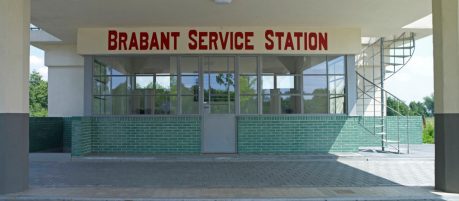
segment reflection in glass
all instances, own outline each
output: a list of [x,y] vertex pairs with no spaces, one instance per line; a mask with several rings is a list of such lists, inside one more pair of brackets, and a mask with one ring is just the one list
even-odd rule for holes
[[291,75],[279,75],[277,76],[276,77],[276,82],[277,88],[281,94],[295,94],[300,93],[298,88],[296,84],[295,84],[297,81],[295,76]]
[[199,112],[199,102],[198,96],[182,96],[181,99],[182,114],[198,114]]
[[294,114],[301,113],[301,109],[300,96],[290,95],[282,95],[280,96],[281,106],[281,113],[284,114]]
[[234,113],[235,90],[234,69],[234,57],[207,57],[203,59],[204,61],[204,68],[203,80],[204,88],[204,101],[210,105],[210,113]]
[[256,75],[250,76],[244,75],[240,75],[239,82],[240,90],[240,94],[257,94],[257,77]]
[[270,92],[273,88],[274,90],[274,76],[272,75],[263,75],[262,78],[262,89],[264,94],[270,94]]
[[127,110],[128,100],[126,96],[112,96],[112,114],[115,115],[125,115],[128,113]]
[[111,82],[112,80],[112,84],[111,93],[113,95],[126,95],[127,93],[127,77],[125,76],[113,76]]
[[257,67],[258,63],[257,61],[257,57],[249,57],[241,56],[239,59],[239,73],[242,74],[257,74]]
[[273,114],[275,110],[272,107],[272,103],[271,105],[272,100],[271,99],[271,95],[263,95],[262,98],[262,113],[265,114]]
[[327,72],[326,65],[326,57],[324,56],[307,56],[305,57],[304,58],[304,67],[303,74],[326,74]]
[[300,64],[303,57],[293,56],[263,56],[262,61],[263,59],[262,68],[262,73],[284,74],[301,74],[302,69]]
[[155,96],[155,114],[175,114],[176,112],[177,99],[176,96]]
[[177,77],[175,76],[161,76],[161,75],[156,77],[156,93],[154,94],[176,94],[177,92]]
[[94,79],[93,90],[93,94],[96,95],[110,95],[111,84],[108,78],[109,77],[99,77]]
[[199,76],[189,75],[187,76],[182,76],[181,79],[182,84],[181,85],[181,92],[182,94],[191,95],[198,95],[199,87]]
[[329,70],[328,73],[331,74],[345,74],[345,60],[344,56],[339,56],[335,58],[330,57],[328,62],[328,66]]
[[135,78],[136,85],[135,88],[138,89],[153,89],[154,87],[154,76],[152,75],[137,75]]
[[344,114],[345,110],[345,104],[344,106],[345,100],[345,96],[343,95],[333,95],[331,96],[330,97],[330,113],[335,114]]
[[328,113],[328,97],[325,95],[305,95],[304,97],[303,95],[304,107],[304,113],[309,114],[323,114]]
[[325,76],[303,76],[303,91],[305,94],[322,93],[326,94],[327,92],[327,77]]
[[240,98],[240,113],[243,114],[256,114],[258,113],[258,109],[257,104],[258,99],[256,95],[241,95]]
[[180,68],[182,75],[197,75],[199,72],[199,58],[197,57],[181,57]]
[[345,77],[343,76],[329,76],[329,86],[330,94],[344,94],[345,92]]

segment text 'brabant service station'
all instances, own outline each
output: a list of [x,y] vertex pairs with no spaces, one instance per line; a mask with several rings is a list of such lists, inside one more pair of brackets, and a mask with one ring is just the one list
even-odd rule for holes
[[[138,50],[142,51],[161,50],[177,50],[179,45],[178,40],[182,37],[180,32],[128,32],[112,30],[108,30],[108,51],[127,50]],[[199,31],[195,29],[189,29],[187,39],[187,47],[190,51],[197,50],[201,51],[204,50],[254,50],[258,47],[253,44],[253,38],[256,37],[254,32],[243,32],[239,31],[233,32],[223,31],[225,32],[211,31]],[[265,50],[307,50],[311,51],[320,50],[328,50],[328,32],[280,32],[269,29],[264,31],[264,37],[265,41],[264,46]]]

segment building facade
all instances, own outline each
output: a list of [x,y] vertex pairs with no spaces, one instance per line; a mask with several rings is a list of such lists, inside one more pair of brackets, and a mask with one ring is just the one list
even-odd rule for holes
[[[386,117],[385,109],[381,109],[386,99],[381,99],[381,84],[380,70],[382,65],[368,65],[371,57],[360,60],[364,48],[374,47],[361,44],[361,30],[354,28],[270,27],[116,27],[78,28],[77,45],[41,45],[46,51],[46,64],[49,68],[49,115],[55,117],[71,117],[62,121],[72,132],[66,132],[64,149],[71,150],[73,156],[114,153],[163,154],[231,153],[319,153],[357,151],[359,147],[380,146],[387,148],[394,147],[400,152],[400,144],[422,143],[422,121],[420,117],[404,117],[402,125],[399,117]],[[361,74],[372,81],[358,80]],[[396,56],[394,52],[386,54]]]

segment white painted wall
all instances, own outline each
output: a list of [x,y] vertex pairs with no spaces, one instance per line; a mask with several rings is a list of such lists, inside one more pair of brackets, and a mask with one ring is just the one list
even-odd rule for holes
[[0,1],[0,79],[0,113],[29,113],[29,100],[28,96],[29,88],[28,84],[29,72],[29,43],[30,5],[30,1],[24,0],[19,1]]
[[46,45],[40,46],[45,52],[45,65],[48,66],[48,116],[53,117],[59,117],[82,116],[84,112],[84,58],[76,53],[76,45],[59,45],[55,44],[53,45]]
[[53,117],[61,117],[78,116],[82,116],[84,111],[84,70],[83,66],[67,66],[63,67],[48,67],[48,116]]

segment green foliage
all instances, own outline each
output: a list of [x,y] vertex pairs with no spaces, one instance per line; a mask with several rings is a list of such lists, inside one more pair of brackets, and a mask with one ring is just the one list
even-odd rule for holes
[[423,143],[427,143],[432,144],[434,143],[434,119],[432,118],[434,109],[434,98],[432,94],[431,96],[425,97],[423,102],[419,102],[413,101],[409,104],[409,106],[391,97],[388,97],[387,102],[387,116],[396,116],[400,115],[407,116],[419,115],[425,117],[429,117],[431,118],[426,118],[423,130]]
[[39,73],[34,71],[30,76],[29,85],[29,102],[30,116],[35,117],[43,117],[47,116],[48,110],[47,111],[48,105],[48,83],[42,79],[42,77]]
[[432,94],[433,95],[424,97],[424,104],[426,108],[429,115],[428,116],[432,117],[434,113],[434,95]]
[[409,105],[411,112],[412,115],[416,115],[427,116],[429,115],[427,111],[427,109],[424,104],[425,103],[412,101]]
[[387,100],[387,107],[388,107],[387,111],[387,115],[390,116],[400,116],[398,115],[405,116],[409,116],[413,113],[412,112],[409,106],[408,106],[402,102],[398,101],[395,99],[391,97],[388,97]]
[[434,142],[435,135],[434,132],[434,119],[432,118],[426,118],[426,124],[423,130],[423,143],[433,144]]

